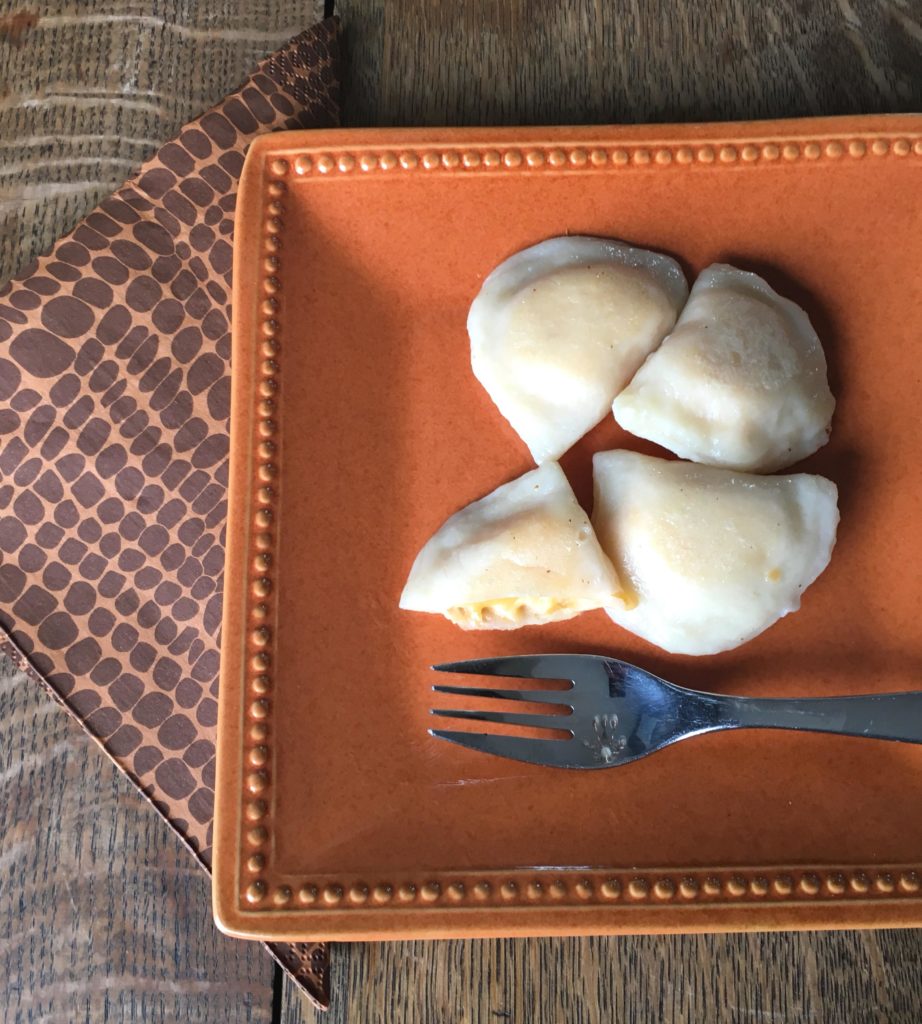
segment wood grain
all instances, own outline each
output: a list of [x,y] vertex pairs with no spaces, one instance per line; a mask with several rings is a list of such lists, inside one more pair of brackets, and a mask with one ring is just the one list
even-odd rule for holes
[[272,1016],[273,965],[259,945],[229,940],[216,931],[211,918],[208,879],[162,820],[72,719],[37,685],[0,658],[0,1019],[5,1023],[112,1021],[134,1024],[181,1021],[197,1024],[240,1022],[268,1024]]
[[141,162],[191,118],[203,112],[238,85],[257,61],[323,15],[324,0],[255,0],[244,5],[227,0],[151,0],[143,3],[121,0],[89,5],[81,0],[0,0],[0,285],[70,228],[137,169]]
[[[351,64],[346,113],[348,124],[485,124],[697,120],[922,109],[922,10],[917,0],[779,0],[770,4],[652,0],[541,2],[537,0],[339,0]],[[0,1021],[268,1021],[273,1014],[271,967],[256,946],[219,939],[212,927],[205,881],[163,824],[43,693],[8,672],[0,674],[0,985]],[[922,948],[919,932],[848,933],[379,944],[335,947],[333,958],[333,1007],[325,1019],[286,986],[274,1005],[281,1020],[407,1024],[625,1021],[912,1022],[922,1019],[922,997],[917,984]],[[88,7],[77,0],[0,0],[0,281],[67,229],[179,125],[234,85],[252,62],[310,19],[319,2],[154,0],[143,7],[121,0]]]
[[622,1024],[728,1022],[840,1024],[879,1021],[888,1024],[918,1024],[922,1000],[914,980],[922,964],[922,940],[918,932],[883,931],[879,932],[776,933],[743,935],[388,943],[336,947],[333,962],[333,1002],[328,1015],[320,1015],[287,986],[282,1021],[287,1024],[471,1024],[597,1024],[616,1021]]
[[351,68],[345,87],[345,121],[351,125],[562,124],[717,120],[922,110],[922,6],[915,0],[776,0],[766,4],[727,0],[709,3],[668,0],[569,0],[565,4],[532,0],[468,0],[462,3],[441,3],[436,0],[339,0]]

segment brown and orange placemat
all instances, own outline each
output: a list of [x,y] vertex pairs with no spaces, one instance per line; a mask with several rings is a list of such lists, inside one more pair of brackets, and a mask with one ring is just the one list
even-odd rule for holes
[[[237,183],[249,141],[267,130],[335,126],[339,116],[339,31],[330,18],[298,36],[262,62],[241,87],[159,149],[138,173],[0,293],[0,627],[0,648],[44,684],[77,718],[164,817],[207,870],[211,861],[219,651],[225,536],[229,401],[231,243]],[[269,951],[319,1005],[327,1002],[327,949],[321,943],[277,943]]]

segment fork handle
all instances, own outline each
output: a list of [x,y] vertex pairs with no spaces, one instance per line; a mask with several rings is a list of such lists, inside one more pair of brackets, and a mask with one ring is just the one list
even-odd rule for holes
[[791,699],[770,699],[724,696],[716,697],[718,706],[714,708],[721,728],[761,728],[797,730],[918,743],[922,743],[922,691],[903,692],[842,697]]

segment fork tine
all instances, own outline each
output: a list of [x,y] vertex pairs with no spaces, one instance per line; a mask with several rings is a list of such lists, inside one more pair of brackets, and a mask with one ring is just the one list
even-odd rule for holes
[[572,754],[571,741],[548,739],[535,739],[458,731],[429,729],[430,735],[476,751],[483,752],[518,761],[545,766],[572,766],[571,761]]
[[526,690],[474,687],[451,685],[432,685],[432,691],[439,693],[490,699],[500,699],[522,701],[533,703],[546,703],[572,706],[571,691],[549,690]]
[[570,717],[566,715],[543,715],[452,709],[431,709],[430,714],[442,717],[462,719],[522,726],[526,727],[556,729],[568,732],[570,731],[566,723]]
[[460,673],[542,679],[566,679],[574,681],[578,665],[578,656],[559,654],[533,655],[506,656],[445,663],[432,666],[433,670]]

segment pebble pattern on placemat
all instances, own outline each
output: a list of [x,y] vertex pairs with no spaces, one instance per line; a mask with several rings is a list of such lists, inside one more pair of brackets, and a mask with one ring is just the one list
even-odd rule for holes
[[[247,142],[267,129],[332,126],[338,119],[337,27],[330,20],[301,35],[262,64],[239,91],[187,127],[51,251],[0,292],[0,623],[23,654],[208,865],[211,847],[228,448],[231,242],[235,193]],[[314,945],[274,952],[321,974]]]

